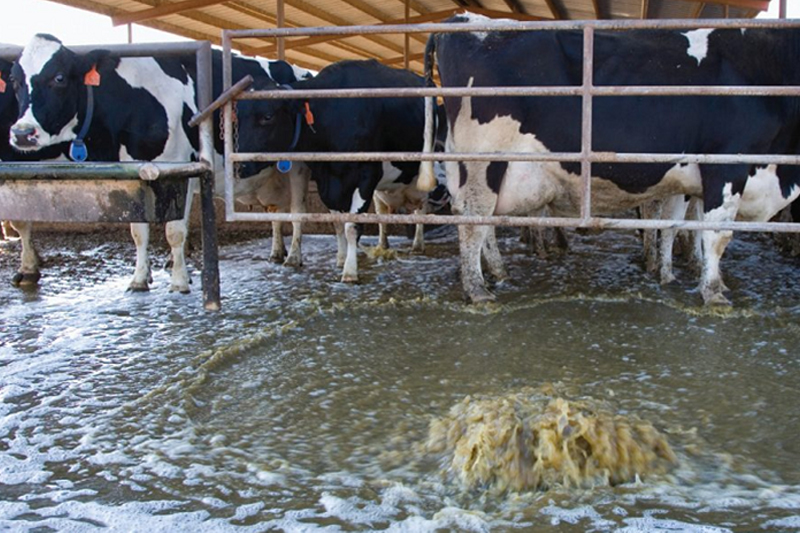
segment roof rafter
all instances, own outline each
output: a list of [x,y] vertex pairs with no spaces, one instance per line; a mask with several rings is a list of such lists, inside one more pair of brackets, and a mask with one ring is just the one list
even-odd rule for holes
[[[290,49],[299,50],[312,45],[345,38],[350,38],[353,36],[315,36],[287,42],[285,45],[287,50]],[[452,9],[429,13],[409,18],[407,22],[410,24],[415,24],[443,20],[460,12],[465,12],[463,8]],[[497,17],[503,16],[510,19],[519,20],[544,20],[540,17],[518,13],[507,13],[490,10],[472,8],[466,11]],[[268,55],[274,53],[277,49],[277,45],[271,45],[266,47],[258,49],[258,55]],[[404,18],[380,23],[378,25],[387,25],[402,24],[406,22]]]
[[112,25],[116,26],[140,22],[204,7],[221,4],[229,0],[184,0],[179,2],[164,4],[144,10],[112,16]]

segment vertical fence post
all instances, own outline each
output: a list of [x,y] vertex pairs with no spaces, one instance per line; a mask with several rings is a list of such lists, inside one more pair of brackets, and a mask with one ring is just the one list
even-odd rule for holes
[[587,25],[583,31],[584,44],[583,51],[583,74],[582,97],[582,132],[581,155],[581,174],[582,184],[581,207],[581,218],[585,223],[591,216],[591,164],[590,159],[592,152],[592,121],[593,59],[594,29],[593,25]]
[[[235,206],[234,199],[233,183],[234,177],[234,164],[231,160],[231,155],[234,151],[233,140],[233,102],[227,102],[223,108],[223,126],[224,158],[225,206],[226,220],[230,221],[234,215]],[[232,60],[231,39],[227,30],[223,30],[222,40],[223,44],[222,85],[223,93],[232,87]]]
[[[206,164],[208,170],[204,171],[200,177],[201,193],[201,219],[203,260],[202,281],[203,303],[205,309],[215,311],[221,308],[219,271],[218,260],[218,246],[214,200],[214,152],[213,115],[202,121],[199,127],[200,149],[200,161]],[[199,109],[206,109],[212,102],[212,56],[210,43],[206,41],[197,51],[197,97]]]

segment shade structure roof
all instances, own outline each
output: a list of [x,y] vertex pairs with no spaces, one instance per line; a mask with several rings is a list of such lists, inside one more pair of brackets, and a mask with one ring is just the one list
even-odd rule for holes
[[[135,23],[194,39],[220,44],[222,30],[277,28],[282,14],[282,27],[306,27],[416,23],[442,21],[456,12],[469,11],[497,18],[510,18],[522,20],[561,20],[667,18],[677,19],[706,18],[751,18],[769,7],[769,0],[181,0],[51,0],[57,3],[109,16],[116,25]],[[406,55],[406,38],[402,35],[380,35],[338,37],[328,36],[286,38],[284,42],[286,60],[308,68],[319,69],[337,60],[374,58],[388,65],[403,66],[407,56],[411,69],[420,70],[426,35],[410,34]],[[273,58],[279,56],[275,38],[239,39],[234,45],[242,53]]]

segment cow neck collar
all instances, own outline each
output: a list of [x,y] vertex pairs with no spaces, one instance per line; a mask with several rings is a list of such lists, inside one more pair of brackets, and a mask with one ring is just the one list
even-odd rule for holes
[[[296,117],[292,143],[286,151],[294,151],[299,141],[302,125],[303,113],[299,110]],[[292,162],[287,160],[279,160],[277,164],[277,169],[282,173],[286,173],[290,171],[292,167]],[[285,90],[292,90],[291,85],[283,84],[278,86]],[[306,102],[304,106],[308,107],[308,102]],[[313,132],[313,126],[309,125]]]
[[87,91],[87,108],[83,123],[77,136],[71,143],[69,151],[70,158],[74,161],[79,162],[85,162],[88,156],[88,150],[83,140],[87,134],[93,118],[94,106],[93,85],[86,85]]

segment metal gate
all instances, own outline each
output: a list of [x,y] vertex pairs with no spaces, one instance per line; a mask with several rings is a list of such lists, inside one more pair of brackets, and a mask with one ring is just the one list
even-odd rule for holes
[[[622,153],[596,152],[592,150],[592,100],[594,96],[644,96],[690,95],[751,96],[800,96],[799,86],[594,86],[593,81],[594,34],[596,30],[631,30],[635,29],[800,28],[800,20],[709,19],[705,20],[604,20],[539,22],[493,21],[488,23],[430,24],[231,30],[223,31],[223,96],[215,103],[217,108],[224,105],[225,183],[226,217],[228,221],[294,221],[416,224],[453,224],[631,229],[666,229],[800,232],[800,223],[742,222],[714,222],[687,220],[655,220],[604,218],[591,215],[591,163],[752,164],[799,165],[799,155],[730,155]],[[582,150],[577,153],[419,153],[415,152],[325,153],[236,153],[233,140],[232,99],[339,98],[390,96],[421,97],[451,96],[580,96],[582,100]],[[471,32],[480,31],[523,31],[528,30],[582,30],[584,37],[583,83],[579,86],[559,87],[485,87],[372,89],[293,90],[290,96],[282,90],[243,92],[249,83],[245,80],[233,85],[231,63],[233,40],[244,38],[280,38],[301,36]],[[580,218],[488,216],[397,215],[312,213],[300,214],[235,212],[233,197],[234,163],[251,161],[271,162],[280,160],[305,161],[527,161],[581,162],[583,188]]]

